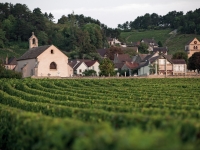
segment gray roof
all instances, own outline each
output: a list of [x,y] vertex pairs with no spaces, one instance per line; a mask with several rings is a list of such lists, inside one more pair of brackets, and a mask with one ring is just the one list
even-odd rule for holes
[[36,58],[47,49],[52,45],[44,45],[46,46],[41,46],[32,48],[30,49],[26,52],[18,59],[17,60],[17,61],[22,60],[32,59]]

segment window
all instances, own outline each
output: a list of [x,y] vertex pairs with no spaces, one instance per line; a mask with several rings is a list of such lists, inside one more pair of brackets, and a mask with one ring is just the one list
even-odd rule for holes
[[51,50],[51,54],[54,54],[54,52],[55,51]]
[[196,49],[198,49],[198,46],[196,46]]
[[79,70],[80,74],[82,71],[80,68]]
[[196,49],[195,45],[193,48]]
[[35,44],[35,38],[33,38],[32,43],[33,44]]
[[55,62],[52,62],[50,65],[50,69],[57,69],[57,66]]

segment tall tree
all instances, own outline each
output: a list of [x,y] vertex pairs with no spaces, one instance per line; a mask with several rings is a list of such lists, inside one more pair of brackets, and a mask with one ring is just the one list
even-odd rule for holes
[[187,64],[188,60],[188,56],[186,52],[178,52],[174,53],[172,58],[175,59],[184,59],[186,62]]
[[115,74],[114,69],[114,65],[111,61],[110,59],[106,58],[104,59],[103,59],[99,66],[100,70],[100,75],[106,76],[110,76],[108,75],[113,76]]
[[196,68],[199,74],[200,70],[200,52],[195,52],[188,60],[188,69],[191,70],[196,70]]

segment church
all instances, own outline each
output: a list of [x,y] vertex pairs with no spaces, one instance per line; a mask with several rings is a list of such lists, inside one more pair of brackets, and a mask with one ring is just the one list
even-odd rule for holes
[[30,36],[29,41],[29,49],[18,59],[17,60],[17,65],[15,69],[15,71],[19,72],[23,72],[22,73],[23,78],[30,77],[69,77],[73,75],[73,70],[68,63],[68,57],[60,50],[55,46],[54,45],[50,45],[38,46],[38,40],[36,36],[35,36],[33,31],[31,38]]

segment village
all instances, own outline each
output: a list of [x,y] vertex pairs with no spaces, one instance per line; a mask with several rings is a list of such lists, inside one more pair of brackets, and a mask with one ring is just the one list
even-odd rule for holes
[[[56,46],[52,45],[48,45],[38,46],[38,39],[32,31],[32,35],[29,39],[29,49],[21,57],[17,58],[13,57],[9,58],[7,57],[5,61],[4,65],[6,69],[13,70],[17,72],[21,72],[23,78],[30,77],[36,78],[53,77],[51,78],[60,77],[64,78],[69,77],[83,77],[85,71],[92,70],[93,72],[92,76],[100,76],[100,67],[99,69],[100,62],[97,60],[81,59],[77,59],[69,60],[67,56],[60,50]],[[136,55],[132,56],[125,54],[121,54],[115,53],[111,61],[114,65],[115,77],[128,77],[135,76],[133,77],[150,76],[161,76],[186,75],[192,72],[187,69],[187,62],[183,59],[173,59],[172,55],[168,55],[168,47],[159,47],[157,43],[154,39],[141,39],[141,41],[137,41],[130,46],[130,44],[128,47],[135,51]],[[200,43],[196,37],[185,44],[185,53],[190,57],[196,52],[200,52]],[[127,47],[127,45],[114,38],[107,38],[109,44],[111,48],[117,46],[122,48],[122,50]],[[138,52],[138,47],[140,43],[145,43],[148,47],[149,54],[142,54]],[[98,49],[96,50],[99,55],[102,59],[106,59],[108,54],[107,48],[102,49]],[[120,74],[123,70],[125,74]]]

